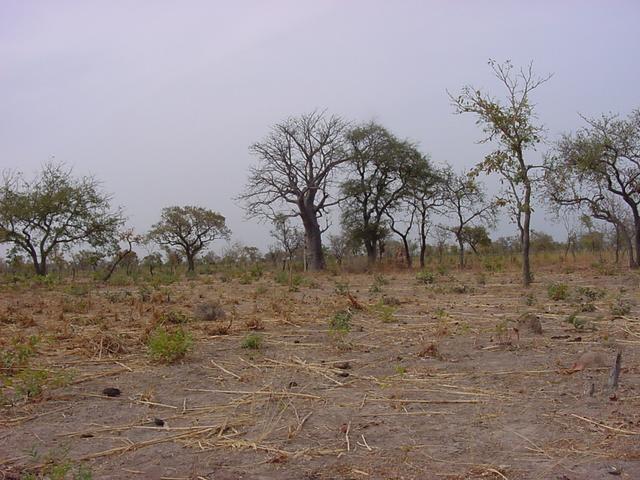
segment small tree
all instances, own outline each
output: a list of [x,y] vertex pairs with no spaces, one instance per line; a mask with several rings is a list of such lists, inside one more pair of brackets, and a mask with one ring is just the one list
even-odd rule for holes
[[288,263],[290,275],[292,271],[292,263],[295,256],[300,250],[304,244],[304,235],[299,229],[294,226],[292,226],[289,218],[283,215],[277,215],[273,220],[274,228],[271,232],[271,236],[278,242],[278,246],[285,252],[285,259],[282,266],[283,271],[286,267],[287,262]]
[[163,265],[163,260],[162,255],[158,252],[152,252],[145,256],[142,260],[142,265],[148,269],[151,276],[155,275],[154,274],[154,270],[159,267]]
[[61,164],[47,163],[36,177],[31,182],[18,172],[5,172],[0,190],[0,243],[10,243],[28,254],[32,261],[36,274],[46,276],[48,269],[48,259],[55,251],[64,252],[77,245],[86,244],[96,247],[104,246],[115,237],[117,230],[123,219],[120,211],[111,211],[110,203],[111,197],[100,190],[100,183],[92,177],[74,178],[71,169],[67,169]]
[[[138,258],[133,248],[134,244],[142,243],[143,237],[135,234],[133,228],[128,228],[123,230],[118,234],[118,238],[112,243],[110,250],[112,261],[103,279],[104,282],[108,282],[115,270],[121,263],[128,264],[126,263]],[[128,265],[127,272],[129,272],[130,265]]]
[[448,171],[443,184],[443,210],[451,216],[455,223],[445,228],[454,235],[458,244],[459,262],[459,267],[464,269],[465,261],[464,244],[469,243],[475,251],[474,243],[481,231],[477,230],[478,224],[491,225],[495,222],[495,213],[496,207],[495,203],[486,201],[486,196],[482,185],[475,180],[474,176],[468,173],[456,174]]
[[534,149],[542,140],[543,128],[536,124],[534,105],[530,100],[531,92],[548,80],[551,76],[537,77],[533,72],[532,64],[514,73],[512,62],[499,64],[490,59],[489,63],[495,76],[506,90],[506,100],[502,102],[475,88],[468,86],[463,88],[459,96],[451,97],[456,113],[474,113],[487,136],[481,142],[496,141],[498,148],[488,155],[478,168],[487,173],[499,173],[506,187],[504,191],[512,217],[519,230],[522,256],[522,276],[524,286],[528,286],[532,280],[529,255],[530,249],[530,228],[532,209],[532,194],[534,181],[533,170],[540,167],[532,164],[525,158],[525,151]]
[[329,249],[332,255],[335,257],[337,264],[341,266],[350,248],[349,240],[348,236],[343,233],[341,234],[335,234],[329,236]]
[[168,250],[176,248],[182,251],[187,259],[188,269],[192,273],[195,269],[195,256],[209,244],[217,239],[228,239],[231,233],[225,223],[225,218],[218,213],[201,207],[189,206],[182,207],[174,206],[162,209],[161,219],[158,223],[154,224],[148,234],[148,239]]

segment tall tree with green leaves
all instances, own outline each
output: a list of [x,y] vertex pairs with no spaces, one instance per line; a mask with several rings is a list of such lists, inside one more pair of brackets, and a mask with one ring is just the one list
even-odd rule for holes
[[200,207],[192,206],[173,206],[162,209],[161,220],[153,225],[147,236],[149,240],[168,250],[178,249],[184,254],[187,260],[189,272],[195,272],[195,256],[216,239],[228,239],[231,233],[226,225],[225,217],[214,211]]
[[535,106],[530,97],[532,92],[547,81],[552,76],[539,77],[534,74],[532,64],[516,70],[509,60],[501,64],[491,59],[489,64],[495,76],[505,91],[505,98],[501,100],[470,86],[464,86],[459,96],[450,96],[456,113],[460,114],[469,113],[473,114],[486,135],[480,142],[494,142],[497,148],[478,165],[478,170],[488,173],[498,173],[504,186],[505,202],[519,231],[522,257],[522,282],[527,287],[532,281],[530,262],[530,241],[533,189],[536,180],[534,170],[542,166],[531,163],[526,155],[536,148],[543,139],[544,128],[536,122]]
[[36,274],[43,276],[48,273],[48,259],[57,252],[63,253],[75,246],[86,244],[92,247],[101,247],[109,243],[116,237],[118,228],[124,221],[120,210],[113,211],[110,204],[111,196],[101,191],[101,184],[95,178],[87,176],[77,178],[73,176],[72,171],[61,164],[47,163],[34,179],[28,180],[21,173],[14,171],[4,172],[2,184],[0,186],[0,243],[8,243],[28,254],[32,261]]
[[443,204],[443,184],[447,176],[446,171],[433,167],[428,157],[424,156],[422,160],[418,163],[413,175],[412,175],[406,192],[404,197],[410,208],[414,217],[418,232],[419,248],[419,260],[421,269],[425,267],[425,257],[427,249],[427,239],[433,221],[432,219],[434,214],[438,214]]

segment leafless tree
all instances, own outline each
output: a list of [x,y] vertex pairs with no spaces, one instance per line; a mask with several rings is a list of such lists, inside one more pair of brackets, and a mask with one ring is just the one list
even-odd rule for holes
[[304,234],[296,227],[291,225],[290,218],[284,215],[276,215],[273,221],[274,228],[271,232],[271,236],[278,242],[278,247],[282,249],[285,254],[285,258],[283,262],[282,269],[284,270],[288,262],[290,272],[291,272],[293,259],[301,249],[304,243]]
[[339,117],[317,112],[291,118],[282,123],[276,124],[265,139],[252,145],[249,150],[258,157],[259,163],[251,168],[245,191],[239,198],[244,204],[249,216],[273,220],[277,214],[300,217],[305,231],[305,239],[311,259],[310,265],[313,270],[321,270],[326,266],[322,246],[322,230],[319,219],[326,213],[329,207],[336,204],[338,200],[331,195],[337,168],[348,160],[345,147],[345,134],[349,125]]

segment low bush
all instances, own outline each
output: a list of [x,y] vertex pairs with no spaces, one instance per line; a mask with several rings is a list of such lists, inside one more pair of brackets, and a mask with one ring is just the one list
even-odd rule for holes
[[168,332],[164,327],[157,327],[150,335],[148,341],[148,348],[150,356],[155,360],[164,363],[172,363],[185,356],[192,347],[193,343],[191,335],[180,327],[173,332]]

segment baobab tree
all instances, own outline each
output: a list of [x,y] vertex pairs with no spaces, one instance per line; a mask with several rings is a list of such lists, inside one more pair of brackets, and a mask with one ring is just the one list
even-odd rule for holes
[[243,202],[249,216],[272,220],[279,214],[300,217],[305,233],[305,239],[310,257],[310,267],[314,270],[322,270],[325,266],[320,218],[327,213],[327,209],[339,201],[331,195],[337,169],[348,160],[345,144],[345,136],[349,125],[339,117],[317,112],[291,118],[274,126],[265,139],[252,145],[249,150],[258,157],[258,164],[252,167],[244,193],[237,198]]

